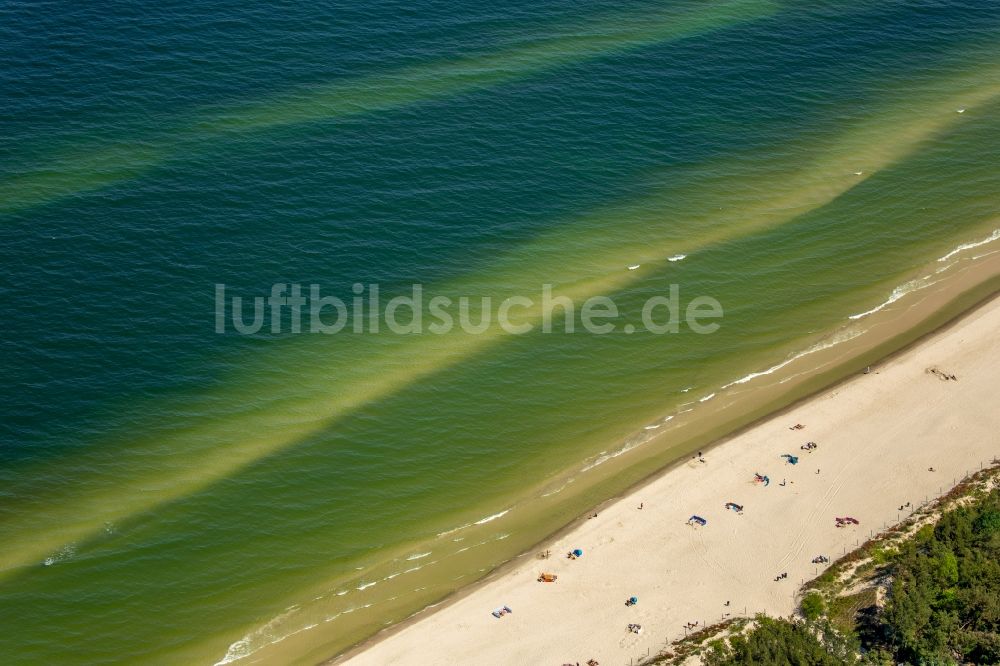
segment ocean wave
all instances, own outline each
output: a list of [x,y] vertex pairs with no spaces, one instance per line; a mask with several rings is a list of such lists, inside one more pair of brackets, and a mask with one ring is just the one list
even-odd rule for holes
[[439,538],[450,535],[467,528],[472,526],[472,523],[467,523],[451,529],[445,531],[437,534],[438,539]]
[[644,430],[654,430],[659,428],[663,425],[661,424],[655,424],[651,425],[644,426]]
[[407,561],[411,561],[424,558],[432,554],[432,551],[428,551],[428,552],[411,555],[406,558]]
[[275,617],[259,628],[253,631],[231,644],[222,659],[216,662],[213,666],[223,666],[250,656],[265,646],[279,643],[291,636],[316,626],[315,624],[294,631],[289,633],[275,636],[275,631],[281,623],[290,617],[294,611],[287,611]]
[[991,235],[979,241],[964,243],[957,246],[951,251],[938,259],[939,263],[945,261],[955,255],[966,250],[978,247],[997,240],[1000,239],[1000,228],[993,230]]
[[[938,268],[934,272],[935,275],[939,274],[949,269],[954,266],[958,262],[952,262]],[[973,257],[976,258],[978,257]]]
[[500,518],[508,513],[511,509],[507,509],[500,512],[491,515],[481,519],[477,521],[475,521],[474,525],[481,525],[492,521]]
[[698,402],[702,403],[708,401],[712,399],[716,396],[716,393],[712,393],[700,398]]
[[849,320],[857,320],[865,317],[880,311],[899,300],[905,295],[932,285],[935,282],[929,282],[931,276],[925,276],[907,282],[894,288],[886,301],[867,311],[848,316]]
[[76,554],[76,546],[73,544],[68,544],[52,555],[46,557],[42,564],[45,566],[51,566],[55,564],[69,560]]
[[727,389],[737,385],[744,384],[759,377],[769,375],[785,367],[795,361],[803,357],[834,346],[852,339],[862,334],[862,330],[854,330],[841,335],[837,335],[828,340],[822,341],[808,348],[765,370],[751,373],[747,375],[722,386],[721,389]]
[[547,497],[558,493],[565,489],[569,483],[573,483],[571,478],[570,480],[554,490],[547,492],[542,494],[541,497]]
[[669,263],[670,262],[678,262],[686,258],[688,256],[685,254],[678,254],[668,258]]
[[376,582],[364,583],[363,583],[356,588],[358,591],[362,591],[366,589],[376,585],[377,581]]
[[585,472],[595,468],[600,465],[610,460],[618,457],[644,443],[649,440],[638,439],[631,441],[621,448],[610,453],[603,451],[590,463],[581,468],[581,472]]

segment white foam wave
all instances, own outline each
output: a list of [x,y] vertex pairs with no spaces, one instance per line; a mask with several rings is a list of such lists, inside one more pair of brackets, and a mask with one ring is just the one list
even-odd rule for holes
[[543,497],[547,497],[556,494],[560,492],[566,488],[568,484],[572,482],[572,479],[566,483],[555,489],[541,495]]
[[678,254],[668,258],[669,263],[670,262],[677,262],[682,260],[686,258],[688,256],[685,254]]
[[294,611],[287,611],[271,619],[264,625],[231,644],[222,659],[216,662],[213,666],[222,666],[250,656],[263,647],[279,643],[289,637],[317,626],[313,624],[286,634],[275,636],[275,631],[280,624],[291,616]]
[[699,399],[699,402],[702,403],[712,399],[716,396],[716,393],[711,393]]
[[472,526],[471,522],[470,524],[465,524],[460,526],[437,534],[437,537],[440,538],[454,533]]
[[644,430],[654,430],[660,428],[662,424],[655,424],[653,425],[649,425],[644,427]]
[[929,281],[931,276],[925,276],[907,282],[894,288],[887,300],[875,307],[867,311],[851,315],[847,318],[851,320],[857,320],[865,317],[880,311],[899,300],[905,295],[932,285],[934,283]]
[[411,561],[423,558],[429,556],[433,551],[427,551],[429,552],[415,554],[411,555],[406,558],[407,561]]
[[364,583],[363,583],[356,588],[358,591],[362,591],[366,589],[376,585],[377,581],[376,582]]
[[859,330],[852,330],[818,343],[808,348],[765,370],[751,373],[741,378],[731,382],[721,387],[723,389],[727,389],[734,386],[746,383],[756,378],[772,374],[790,364],[796,360],[819,351],[830,348],[840,343],[845,342],[861,335],[863,331]]
[[614,452],[602,451],[594,461],[581,468],[581,472],[585,472],[595,468],[600,465],[610,460],[618,457],[647,441],[648,440],[634,440]]
[[55,564],[69,560],[76,554],[76,546],[73,544],[68,544],[55,553],[46,558],[43,562],[44,566],[51,566]]
[[1000,228],[993,231],[988,237],[979,241],[972,242],[961,244],[945,255],[939,258],[938,261],[941,262],[945,261],[955,255],[966,250],[975,248],[1000,239]]
[[474,522],[475,525],[481,525],[492,521],[500,518],[508,513],[511,509],[507,509],[497,513],[486,517]]

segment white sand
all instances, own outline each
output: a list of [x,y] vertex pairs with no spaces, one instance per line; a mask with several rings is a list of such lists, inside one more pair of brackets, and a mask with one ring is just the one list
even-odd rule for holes
[[[351,666],[402,664],[520,665],[582,663],[594,657],[604,666],[628,664],[663,648],[666,641],[683,635],[686,622],[715,623],[726,613],[788,615],[794,611],[796,589],[820,570],[810,562],[819,553],[835,558],[901,517],[897,507],[910,501],[915,507],[1000,453],[1000,299],[903,354],[710,450],[704,464],[691,461],[618,501],[548,545],[553,555],[548,562],[527,557],[512,571],[374,644],[347,661]],[[861,526],[837,529],[835,516],[854,516]],[[958,376],[958,381],[944,381],[926,371],[932,366]],[[708,519],[708,526],[696,529],[684,523],[693,513]],[[535,582],[542,569],[560,576],[553,585]],[[497,620],[489,611],[506,604],[514,613]],[[754,471],[771,476],[770,487],[753,484]],[[743,516],[723,508],[727,500],[745,505]],[[787,465],[779,456],[785,452],[801,456],[798,466]],[[571,548],[583,548],[585,555],[574,562],[564,557]],[[811,440],[820,444],[815,452],[800,451],[800,445]],[[628,623],[642,624],[642,635],[628,633]],[[624,606],[630,595],[638,596],[638,606]],[[788,430],[795,422],[807,425],[803,431]],[[788,578],[775,583],[774,576],[787,571]]]

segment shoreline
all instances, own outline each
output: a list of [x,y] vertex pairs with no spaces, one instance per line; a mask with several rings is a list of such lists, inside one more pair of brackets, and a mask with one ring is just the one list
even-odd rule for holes
[[[918,343],[961,322],[1000,289],[1000,250],[949,263],[947,275],[866,319],[862,336],[840,336],[849,325],[822,331],[787,353],[799,356],[798,350],[818,342],[834,341],[773,373],[760,375],[748,384],[720,390],[718,397],[677,418],[638,445],[628,437],[609,447],[602,465],[591,465],[597,456],[579,458],[503,504],[479,506],[456,528],[398,548],[393,563],[415,552],[434,551],[435,557],[405,570],[391,564],[345,579],[319,581],[313,590],[320,607],[310,618],[271,634],[265,644],[240,654],[241,642],[232,643],[222,663],[338,663],[441,611],[516,568],[548,541],[575,529],[596,506],[598,511],[683,466],[690,453],[719,446],[759,424],[780,415],[845,382],[869,364],[901,354]],[[923,274],[941,273],[939,260],[932,259],[883,285],[884,293]],[[369,591],[356,600],[354,589],[369,588],[374,581],[380,581],[373,597]],[[324,599],[353,600],[331,608]],[[263,625],[258,635],[271,631],[273,625]],[[287,602],[298,605],[302,593]],[[462,539],[449,536],[460,529]],[[760,368],[774,364],[763,359]]]
[[[413,615],[383,630],[368,640],[324,662],[334,664],[349,662],[365,663],[365,655],[384,643],[420,624],[428,622],[484,589],[512,575],[526,564],[526,556],[541,548],[543,544],[539,544],[500,566],[481,579],[458,590],[444,600]],[[949,312],[942,322],[934,322],[929,331],[919,333],[912,339],[886,353],[879,351],[882,347],[912,332],[910,327],[843,364],[873,362],[868,356],[877,353],[880,365],[891,364],[911,353],[916,349],[948,334],[985,310],[997,309],[999,301],[994,287],[985,298],[976,298],[974,303],[963,305],[957,314]],[[712,444],[702,447],[710,452],[719,450],[732,442],[761,427],[816,401],[823,394],[835,391],[857,379],[856,374],[849,372],[832,382],[826,382],[784,406],[766,413],[720,437],[712,438]],[[595,510],[600,513],[614,506],[633,499],[647,488],[658,483],[688,466],[689,460],[680,459],[647,475],[630,485],[624,493],[618,493],[597,505]],[[572,520],[560,530],[550,534],[542,543],[557,542],[587,525],[587,521]],[[950,298],[948,304],[960,302],[973,288]],[[948,310],[947,305],[922,320],[934,320],[941,310]],[[978,282],[979,287],[995,282],[994,276]]]

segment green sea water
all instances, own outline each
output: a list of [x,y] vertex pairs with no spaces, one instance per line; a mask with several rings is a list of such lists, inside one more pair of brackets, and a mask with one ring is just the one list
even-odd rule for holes
[[[645,450],[670,451],[672,418],[707,409],[798,354],[859,336],[876,311],[906,307],[915,292],[990,249],[1000,223],[1000,55],[1000,4],[968,2],[788,3],[751,0],[580,5],[564,2],[453,5],[426,1],[356,5],[170,3],[159,8],[1,5],[0,260],[6,319],[0,460],[0,658],[5,663],[195,663],[316,660],[332,655],[481,576],[616,487],[603,464]],[[293,333],[287,309],[279,330],[240,335],[228,318],[217,333],[217,285],[248,303],[277,284],[316,284],[350,304],[353,284],[378,285],[384,302],[419,283],[428,295],[535,299],[516,316],[535,330],[514,336],[493,323],[481,333]],[[654,334],[641,327],[642,306],[674,285],[683,304],[708,295],[725,310],[717,332]],[[611,334],[540,330],[543,284],[579,303],[592,296],[610,296],[622,314]]]

